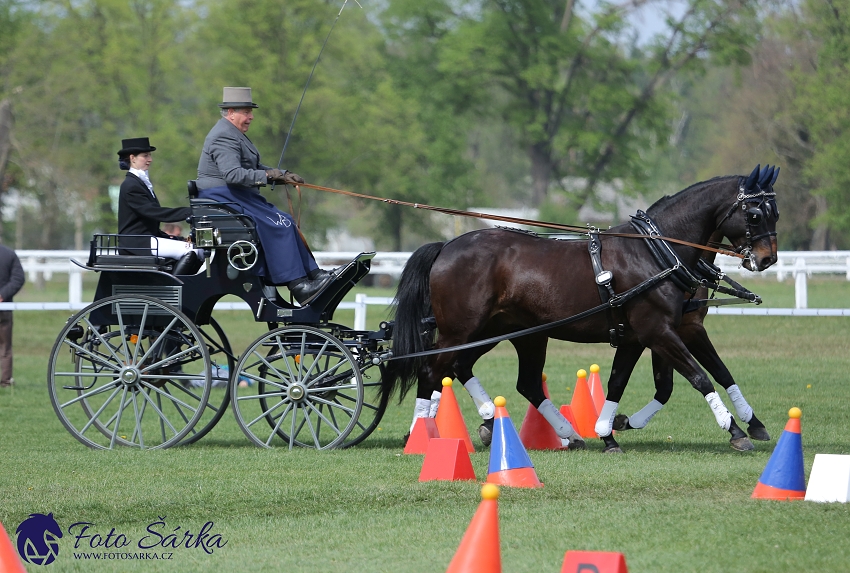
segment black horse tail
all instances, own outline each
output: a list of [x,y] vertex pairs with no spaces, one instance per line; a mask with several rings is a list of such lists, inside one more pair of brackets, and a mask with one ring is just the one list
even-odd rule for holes
[[[394,356],[402,356],[430,349],[434,343],[433,328],[429,328],[422,320],[432,315],[430,284],[430,272],[434,262],[442,250],[444,242],[425,244],[415,251],[408,260],[402,273],[395,298],[395,322],[392,338],[393,346],[392,351]],[[423,358],[403,359],[389,361],[382,373],[381,394],[390,397],[398,388],[401,402],[416,381]]]

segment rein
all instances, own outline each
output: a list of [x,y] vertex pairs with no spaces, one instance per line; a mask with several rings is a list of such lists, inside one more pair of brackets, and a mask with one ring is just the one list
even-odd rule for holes
[[671,267],[656,274],[630,289],[622,293],[613,296],[606,302],[572,316],[552,322],[524,329],[503,335],[445,348],[434,349],[398,356],[393,356],[391,351],[380,356],[380,361],[385,362],[393,360],[417,358],[431,355],[458,351],[497,343],[507,340],[540,332],[575,322],[593,315],[607,309],[620,307],[633,298],[654,287],[673,273],[677,268]]
[[394,205],[406,206],[451,215],[491,220],[553,229],[581,234],[592,232],[612,237],[650,239],[670,242],[698,249],[717,253],[742,259],[748,258],[746,256],[734,251],[734,247],[723,245],[718,248],[698,244],[657,234],[648,235],[628,233],[619,233],[599,230],[591,228],[540,221],[497,215],[493,215],[433,206],[387,198],[376,197],[364,194],[306,183],[302,183],[295,188],[302,186],[321,191],[381,202]]

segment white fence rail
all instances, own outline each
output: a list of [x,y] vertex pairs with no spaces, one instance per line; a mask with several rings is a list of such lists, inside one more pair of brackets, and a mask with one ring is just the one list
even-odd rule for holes
[[[775,275],[778,281],[783,281],[788,275],[795,278],[795,309],[771,309],[748,306],[737,308],[722,307],[709,309],[712,314],[734,315],[797,316],[850,316],[850,309],[808,309],[807,278],[817,274],[843,274],[846,280],[850,281],[850,251],[779,251],[777,264],[760,273],[753,273],[739,266],[740,260],[722,255],[717,257],[717,264],[727,274],[740,276],[744,279],[758,275]],[[85,262],[88,257],[88,251],[21,250],[18,255],[31,283],[35,281],[39,274],[49,281],[54,274],[68,274],[68,302],[30,303],[0,303],[0,310],[80,310],[90,303],[82,301],[82,276],[86,271],[70,262],[71,258]],[[399,277],[411,252],[379,252],[372,261],[371,274]],[[355,302],[343,302],[338,308],[355,310],[355,330],[365,330],[367,307],[371,305],[387,306],[393,301],[389,297],[369,297],[361,293],[355,296]],[[359,253],[353,252],[314,252],[318,265],[326,268],[341,265],[351,260]],[[248,309],[247,304],[242,302],[228,303],[216,304],[216,309]]]

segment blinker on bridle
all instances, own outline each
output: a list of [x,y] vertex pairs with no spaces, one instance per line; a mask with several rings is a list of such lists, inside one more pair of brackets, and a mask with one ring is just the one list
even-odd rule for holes
[[749,259],[754,269],[755,263],[752,250],[753,242],[766,237],[776,236],[776,231],[766,231],[755,235],[754,232],[768,220],[779,221],[779,211],[775,199],[776,193],[772,191],[772,186],[768,184],[766,192],[760,185],[756,184],[757,193],[746,194],[745,178],[739,178],[738,193],[736,200],[718,226],[722,225],[725,220],[731,217],[739,206],[745,213],[746,235],[746,244],[736,248],[735,251],[742,254]]

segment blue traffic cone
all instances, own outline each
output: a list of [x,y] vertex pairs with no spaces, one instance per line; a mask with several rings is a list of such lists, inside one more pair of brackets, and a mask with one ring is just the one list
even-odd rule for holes
[[487,482],[509,487],[519,487],[532,488],[543,487],[537,476],[532,463],[513,425],[505,407],[506,401],[504,397],[498,396],[493,400],[496,407],[492,439]]
[[789,410],[789,419],[765,468],[750,498],[782,500],[799,499],[804,498],[806,489],[801,434],[801,409],[794,407]]

